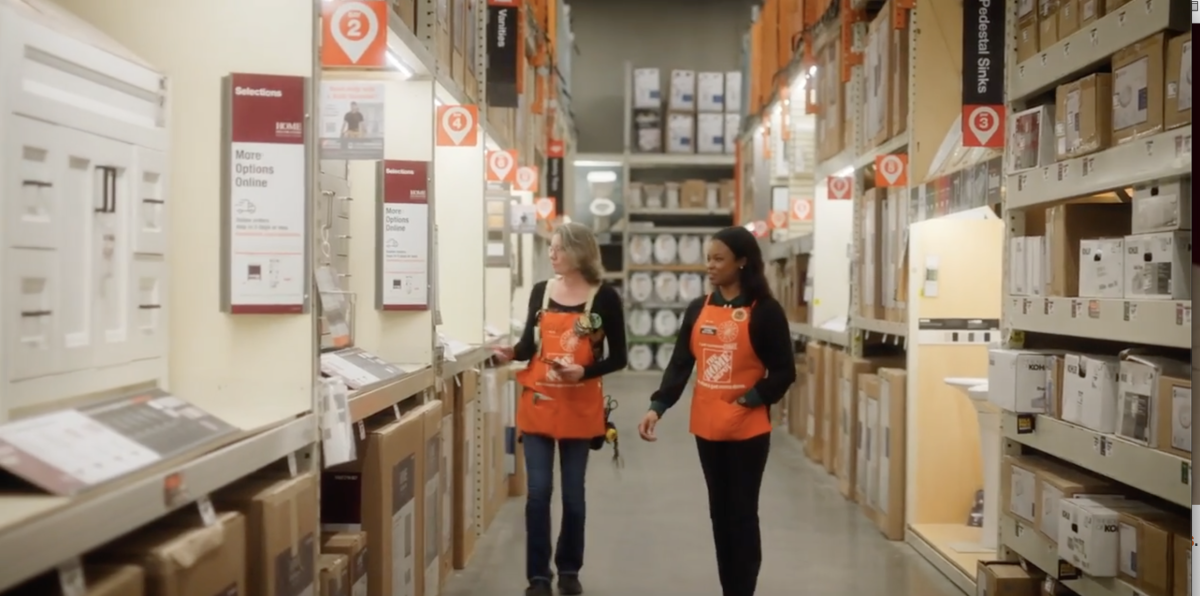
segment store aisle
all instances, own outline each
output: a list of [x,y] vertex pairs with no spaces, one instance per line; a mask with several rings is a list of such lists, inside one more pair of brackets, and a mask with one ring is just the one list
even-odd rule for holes
[[[593,458],[588,477],[589,516],[587,562],[582,577],[588,596],[624,596],[632,594],[686,594],[712,596],[719,594],[703,482],[692,437],[687,433],[686,402],[682,402],[659,423],[659,442],[649,445],[636,437],[636,424],[644,412],[657,377],[628,375],[614,378],[605,387],[621,404],[615,416],[623,437],[624,469],[617,473],[609,463],[610,449]],[[795,439],[780,433],[775,439],[763,491],[762,512],[765,557],[759,592],[763,596],[794,594],[818,596],[962,596],[960,592],[906,545],[886,542],[853,505],[842,498],[830,476],[808,463]],[[524,587],[523,499],[512,499],[478,547],[468,570],[458,573],[447,586],[444,596],[518,596]]]

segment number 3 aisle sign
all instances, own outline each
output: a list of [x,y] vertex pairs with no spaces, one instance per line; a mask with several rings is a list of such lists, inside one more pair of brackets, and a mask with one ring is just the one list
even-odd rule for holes
[[388,4],[385,0],[328,0],[322,3],[322,32],[321,63],[323,67],[340,68],[386,68]]
[[963,91],[962,134],[964,147],[1003,148],[1005,143],[1005,113],[1003,84],[1005,80],[1005,3],[994,0],[964,0],[963,11],[963,50],[962,87]]

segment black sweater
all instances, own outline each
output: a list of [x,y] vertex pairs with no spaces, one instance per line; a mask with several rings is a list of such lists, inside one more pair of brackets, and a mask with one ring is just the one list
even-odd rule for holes
[[[601,345],[594,345],[593,349],[596,360],[591,365],[584,367],[584,379],[597,378],[626,368],[628,361],[624,312],[621,298],[618,292],[607,284],[601,284],[593,301],[592,312],[600,316],[602,328],[604,332],[604,341],[608,348],[606,356]],[[522,335],[514,349],[514,359],[518,361],[528,361],[536,356],[537,343],[534,336],[547,284],[543,281],[536,284],[531,290],[527,317]],[[554,312],[583,312],[584,305],[563,306],[551,299],[548,309]]]
[[[773,297],[757,300],[752,309],[749,322],[750,341],[755,354],[764,365],[767,374],[740,400],[746,406],[773,405],[781,401],[796,379],[793,343],[787,318],[783,308]],[[709,296],[704,296],[689,303],[679,328],[675,348],[658,390],[651,396],[651,408],[661,416],[679,400],[688,383],[695,365],[695,358],[690,345],[694,325]],[[727,303],[715,292],[712,296],[713,306],[746,307],[746,300],[739,297]]]

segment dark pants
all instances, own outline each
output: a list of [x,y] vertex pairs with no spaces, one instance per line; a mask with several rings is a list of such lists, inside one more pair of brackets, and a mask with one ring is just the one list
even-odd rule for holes
[[770,433],[742,441],[715,442],[696,437],[698,451],[707,486],[719,576],[724,596],[751,596],[755,594],[762,558],[759,512],[760,489],[770,448]]
[[531,583],[537,581],[550,582],[554,575],[550,567],[552,550],[551,500],[554,488],[554,464],[556,445],[559,452],[563,508],[560,532],[554,552],[554,563],[559,575],[578,575],[583,565],[586,514],[585,479],[590,448],[588,440],[556,440],[540,436],[526,435],[522,438],[527,473],[528,491],[525,509],[527,541],[527,578]]

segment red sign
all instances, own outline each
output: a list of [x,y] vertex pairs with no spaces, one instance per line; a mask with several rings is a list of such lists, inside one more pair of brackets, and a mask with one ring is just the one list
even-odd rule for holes
[[377,269],[377,306],[382,311],[416,311],[429,309],[429,162],[386,160],[380,163],[381,194],[382,200],[378,214]]
[[806,222],[813,220],[813,203],[811,199],[805,198],[796,198],[792,199],[791,212],[791,218],[793,221]]
[[523,166],[518,168],[515,177],[515,185],[517,190],[534,193],[538,192],[539,174],[537,166]]
[[546,221],[551,221],[557,218],[556,202],[554,198],[550,197],[543,197],[536,200],[535,205],[536,215],[539,220]]
[[388,2],[381,0],[327,0],[322,3],[322,41],[320,55],[322,67],[335,67],[383,68],[387,66],[388,13]]
[[876,156],[875,161],[875,184],[876,188],[893,187],[903,187],[908,185],[907,173],[908,163],[908,154],[888,154]]
[[478,105],[444,105],[438,107],[436,113],[437,121],[436,146],[443,147],[475,147],[479,144],[478,125]]
[[770,229],[775,230],[786,229],[788,226],[788,212],[780,211],[772,211],[769,215],[768,226]]
[[383,165],[383,203],[411,203],[428,204],[428,163],[419,161],[384,160]]
[[827,195],[829,200],[852,200],[853,182],[851,178],[847,177],[829,177],[827,180]]
[[548,141],[547,152],[547,157],[556,158],[560,158],[565,157],[565,146],[562,140],[551,139]]
[[964,105],[962,115],[962,125],[963,147],[1001,148],[1005,147],[1005,136],[1003,132],[1005,125],[1005,107],[1001,105],[994,106],[986,105]]
[[230,76],[231,86],[231,141],[235,143],[304,144],[305,98],[306,78],[274,75],[234,74]]
[[517,152],[514,150],[487,151],[487,162],[486,181],[500,183],[513,183],[516,181],[517,163]]
[[770,230],[767,222],[759,220],[761,221],[756,221],[751,224],[751,231],[754,236],[758,238],[766,238]]

